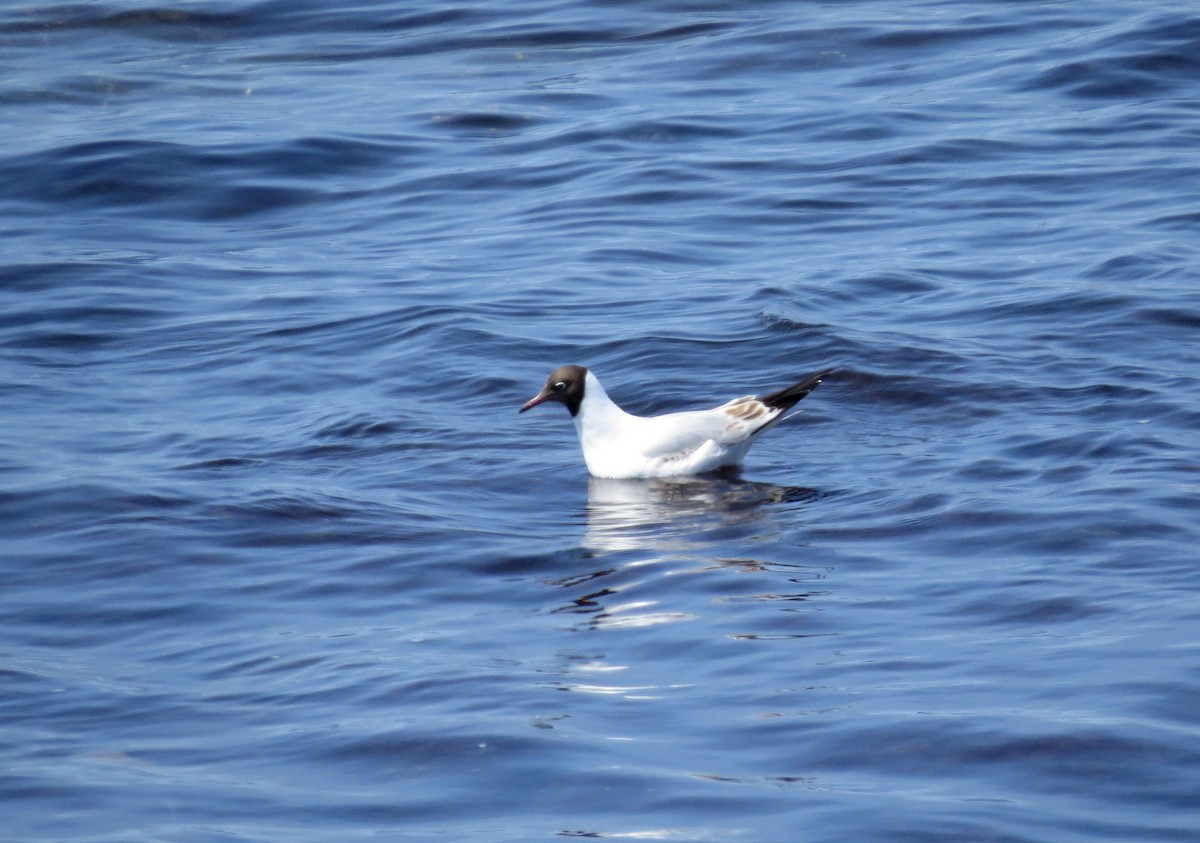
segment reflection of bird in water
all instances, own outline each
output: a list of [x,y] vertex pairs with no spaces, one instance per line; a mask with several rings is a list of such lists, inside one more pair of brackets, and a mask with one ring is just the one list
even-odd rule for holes
[[581,545],[599,565],[553,583],[578,594],[557,612],[589,615],[589,627],[641,626],[692,619],[688,612],[663,611],[657,599],[632,600],[631,592],[641,585],[647,566],[667,563],[688,570],[733,566],[746,570],[766,570],[776,566],[750,559],[745,551],[774,533],[765,507],[787,503],[804,504],[821,497],[816,489],[743,481],[732,471],[719,475],[641,480],[590,479],[586,532]]
[[808,503],[821,495],[816,489],[784,486],[741,480],[735,469],[718,475],[630,480],[590,479],[587,512],[588,527],[583,544],[588,549],[600,551],[645,550],[676,551],[702,547],[712,542],[715,535],[739,524],[749,525],[761,520],[763,506],[784,503]]

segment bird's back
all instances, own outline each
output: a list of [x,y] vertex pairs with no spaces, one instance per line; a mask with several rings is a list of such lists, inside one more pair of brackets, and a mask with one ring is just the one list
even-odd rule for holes
[[[781,412],[764,408],[765,412],[758,412],[737,402],[709,410],[684,412],[652,417],[642,417],[624,413],[602,430],[587,431],[586,425],[581,428],[580,437],[589,471],[597,476],[614,478],[671,476],[703,473],[738,463],[761,433]],[[738,399],[743,402],[754,399]]]

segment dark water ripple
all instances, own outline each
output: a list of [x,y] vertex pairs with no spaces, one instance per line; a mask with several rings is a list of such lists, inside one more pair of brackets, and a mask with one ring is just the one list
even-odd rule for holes
[[[0,10],[0,105],[13,129],[0,140],[0,479],[0,802],[0,837],[16,840],[535,840],[619,837],[683,840],[1188,841],[1200,823],[1197,648],[1198,194],[1200,16],[1188,4],[913,5],[659,2],[465,5],[218,2],[180,9],[116,1]],[[588,363],[621,402],[640,413],[706,405],[830,365],[839,367],[793,421],[756,447],[741,474],[666,482],[588,481],[565,416],[514,413],[555,363]]]

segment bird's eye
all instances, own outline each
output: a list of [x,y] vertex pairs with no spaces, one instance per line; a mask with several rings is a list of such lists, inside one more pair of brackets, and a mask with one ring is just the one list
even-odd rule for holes
[[554,391],[559,392],[565,389],[566,385],[564,381],[560,381],[555,383],[552,387]]

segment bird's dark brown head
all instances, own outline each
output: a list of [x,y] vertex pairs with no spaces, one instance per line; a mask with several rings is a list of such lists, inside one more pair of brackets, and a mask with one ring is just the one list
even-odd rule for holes
[[587,369],[577,365],[564,365],[556,369],[550,374],[544,387],[537,395],[521,407],[519,412],[524,412],[547,401],[557,401],[565,405],[573,417],[578,413],[584,394]]

